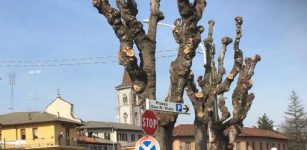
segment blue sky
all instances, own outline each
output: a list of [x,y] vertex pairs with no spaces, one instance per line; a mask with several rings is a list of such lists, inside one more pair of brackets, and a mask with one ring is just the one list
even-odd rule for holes
[[[14,99],[15,111],[41,111],[56,97],[58,87],[63,98],[75,104],[75,114],[85,120],[93,120],[116,121],[116,92],[114,87],[121,83],[123,71],[123,67],[113,62],[116,58],[119,43],[112,30],[103,16],[98,13],[89,0],[22,0],[1,0],[0,11],[0,98],[0,114],[9,112],[10,89],[8,74],[14,71],[16,75],[16,83],[14,91]],[[204,25],[207,30],[207,23],[209,19],[215,19],[214,38],[217,50],[221,49],[220,39],[225,36],[235,37],[235,25],[234,18],[239,15],[243,17],[243,37],[241,41],[241,47],[244,51],[245,56],[261,55],[262,61],[257,65],[256,72],[253,78],[254,86],[251,91],[255,93],[256,97],[245,122],[246,126],[254,126],[258,117],[265,113],[278,125],[283,120],[284,112],[289,102],[288,98],[292,89],[296,90],[306,109],[307,106],[307,83],[306,74],[307,63],[306,59],[307,51],[304,45],[307,41],[307,24],[306,13],[307,1],[301,0],[260,0],[256,1],[236,0],[222,0],[218,1],[208,0],[208,4],[203,17],[199,24]],[[174,57],[157,59],[157,68],[158,100],[164,100],[167,93],[169,80],[169,66]],[[158,32],[157,51],[166,50],[173,50],[178,47],[172,36],[170,28],[160,26]],[[166,19],[160,22],[171,24],[179,16],[176,3],[168,0],[162,0],[161,9],[164,13]],[[149,0],[138,0],[139,14],[137,19],[142,20],[148,18]],[[17,67],[6,65],[53,64],[81,63],[79,62],[111,62],[104,63],[81,65]],[[197,76],[203,73],[201,53],[196,55],[193,64],[193,70]],[[233,62],[233,45],[229,45],[224,64],[229,72]],[[194,115],[180,115],[178,123],[193,123]],[[157,57],[173,55],[176,51],[166,51],[157,53]],[[29,60],[33,62],[4,62],[4,60]],[[39,62],[35,60],[55,59],[59,61]],[[93,58],[77,61],[72,59],[85,57]],[[231,104],[230,99],[231,95],[229,93],[225,95],[229,98],[227,103]],[[37,73],[31,74],[31,70],[41,70]],[[190,103],[186,96],[185,103]],[[208,33],[206,29],[203,38]],[[100,57],[113,56],[106,58]]]

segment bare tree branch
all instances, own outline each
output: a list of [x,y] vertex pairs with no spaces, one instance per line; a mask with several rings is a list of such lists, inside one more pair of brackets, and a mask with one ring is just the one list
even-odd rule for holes
[[116,9],[111,7],[108,1],[109,0],[93,0],[93,6],[97,8],[100,14],[104,15],[112,27],[120,42],[120,47],[118,55],[119,61],[120,64],[123,65],[131,77],[135,84],[135,91],[138,93],[142,93],[145,89],[145,85],[147,84],[146,75],[144,71],[139,66],[136,59],[134,51],[132,48],[133,46],[133,39],[129,33],[129,28],[124,24],[123,24],[120,12]]
[[223,64],[226,51],[227,45],[229,45],[232,41],[233,40],[229,37],[224,37],[222,40],[222,46],[219,58],[218,59],[218,71],[217,80],[217,84],[220,84],[222,80],[225,73],[225,69]]
[[229,91],[230,86],[232,82],[239,72],[242,67],[243,61],[243,53],[241,49],[239,47],[240,39],[242,36],[242,30],[241,28],[243,21],[242,17],[237,17],[235,18],[236,24],[236,28],[237,26],[236,32],[237,30],[236,38],[234,44],[234,64],[232,69],[230,73],[224,81],[220,84],[219,85],[216,91],[218,95],[219,95],[225,92]]
[[219,123],[222,123],[227,120],[230,116],[230,113],[225,105],[225,100],[223,96],[221,96],[219,100],[219,105],[218,106],[221,112],[222,112],[222,116],[219,121],[221,122]]

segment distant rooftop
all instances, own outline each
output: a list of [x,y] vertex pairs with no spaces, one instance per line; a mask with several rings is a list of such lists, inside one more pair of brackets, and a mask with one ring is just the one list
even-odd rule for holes
[[133,125],[121,123],[108,122],[94,121],[86,121],[88,122],[84,122],[84,126],[80,127],[82,128],[91,129],[108,128],[112,129],[113,127],[113,129],[128,130],[135,130],[142,131],[141,127]]
[[2,115],[0,115],[0,124],[2,124],[2,126],[12,125],[25,124],[37,123],[48,122],[52,122],[56,121],[72,123],[81,125],[80,123],[73,120],[68,119],[61,117],[45,112],[13,112],[15,113],[10,113]]
[[78,136],[78,141],[80,142],[94,144],[114,144],[112,141],[100,138],[93,138],[85,136],[80,136],[79,138]]
[[[287,140],[288,138],[285,134],[269,130],[266,130],[254,128],[250,128],[244,127],[239,135],[239,137],[262,137],[267,138],[282,139]],[[195,126],[192,124],[181,124],[177,126],[176,126],[173,131],[173,136],[178,136],[176,137],[185,136],[194,136],[195,134]]]

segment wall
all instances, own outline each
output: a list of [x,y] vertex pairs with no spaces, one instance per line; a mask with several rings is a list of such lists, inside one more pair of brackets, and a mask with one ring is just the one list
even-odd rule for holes
[[65,118],[76,121],[77,122],[81,123],[81,120],[74,117],[73,114],[73,105],[67,102],[61,98],[59,97],[57,97],[46,109],[45,111],[48,113],[53,114],[57,116],[58,115],[64,118]]
[[177,138],[175,137],[173,141],[173,150],[186,150],[186,144],[189,143],[190,143],[190,149],[188,150],[195,150],[195,146],[194,137],[183,137]]
[[[138,99],[136,95],[134,94],[132,89],[129,87],[124,89],[120,89],[117,91],[118,103],[118,114],[117,112],[118,118],[118,122],[121,123],[133,124],[134,125],[140,126],[140,123],[141,111],[140,107],[136,106],[136,103],[138,103]],[[127,103],[124,103],[123,100],[124,95],[128,96],[127,97]],[[125,113],[127,113],[128,117],[127,116],[126,122],[124,116]],[[137,116],[135,115],[137,112]],[[136,118],[138,119],[135,119]]]
[[[55,145],[55,138],[53,134],[54,130],[54,125],[51,123],[43,123],[45,124],[26,125],[18,126],[7,128],[2,128],[2,136],[3,140],[5,137],[7,147],[9,147],[13,145],[16,145],[14,146],[21,144],[26,147],[35,147],[40,146]],[[32,129],[34,128],[37,128],[38,132],[38,139],[33,139]],[[25,129],[26,134],[26,138],[25,140],[21,140],[21,129]]]
[[[66,144],[65,140],[69,140],[69,145],[73,145],[73,146],[77,145],[77,136],[78,130],[75,125],[61,122],[59,122],[55,124],[54,136],[56,137],[55,143],[57,144],[55,145],[67,145],[67,142]],[[61,131],[63,136],[60,139],[61,140],[59,144],[59,135],[61,134]],[[66,133],[66,129],[69,130],[69,135],[67,138]]]
[[[126,142],[134,142],[131,139],[131,134],[134,134],[135,136],[135,140],[136,142],[139,138],[138,137],[139,135],[142,136],[144,135],[142,131],[138,131],[124,130],[119,130],[113,129],[115,130],[109,129],[88,129],[85,131],[85,135],[88,136],[88,132],[92,132],[96,134],[97,136],[98,134],[98,138],[100,138],[105,139],[104,134],[105,133],[110,133],[110,141],[114,142],[116,142],[114,143],[119,142],[117,138],[117,134],[119,133],[123,133],[127,134],[127,139],[128,141]],[[125,141],[121,141],[121,143],[125,143]]]
[[[235,144],[240,144],[240,150],[271,150],[271,148],[275,147],[279,150],[287,150],[287,141],[285,140],[276,139],[268,138],[262,138],[248,137],[242,138],[244,137],[238,137]],[[238,150],[236,145],[234,146],[234,150]],[[262,142],[262,146],[261,148],[261,144]],[[268,149],[267,147],[268,144]],[[248,145],[247,143],[248,141]],[[253,146],[254,144],[254,148]]]

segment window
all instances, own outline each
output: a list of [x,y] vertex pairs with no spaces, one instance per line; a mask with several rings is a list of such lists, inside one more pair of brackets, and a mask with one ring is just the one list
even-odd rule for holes
[[255,150],[255,144],[256,143],[252,142],[252,150]]
[[36,128],[32,128],[32,134],[33,140],[38,139],[38,129]]
[[104,139],[109,140],[110,140],[110,133],[104,133]]
[[69,128],[65,128],[65,135],[67,138],[70,137],[70,129]]
[[261,141],[260,144],[260,150],[263,150],[263,146]]
[[123,100],[123,104],[127,104],[128,99],[127,101],[127,95],[125,94],[124,93],[122,98]]
[[266,146],[266,150],[269,150],[269,145],[267,141]]
[[191,143],[189,142],[188,141],[185,145],[185,150],[191,150]]
[[127,123],[128,114],[126,113],[123,114],[124,123]]
[[236,145],[236,150],[240,150],[241,149],[240,144],[240,142],[237,142]]
[[246,150],[249,150],[249,142],[246,142]]
[[138,105],[137,102],[136,94],[134,92],[132,96],[133,96],[134,105]]
[[25,140],[26,138],[26,130],[24,129],[20,129],[20,133],[21,137],[20,136],[21,140]]
[[88,132],[88,137],[92,137],[93,136],[93,132]]
[[135,141],[135,134],[131,134],[131,141]]
[[280,143],[278,143],[278,148],[276,149],[280,150]]
[[135,124],[139,124],[140,120],[139,122],[139,115],[136,111],[134,114]]
[[285,145],[284,143],[283,146],[283,150],[286,150]]
[[118,133],[117,136],[118,141],[127,141],[127,134],[125,133]]

